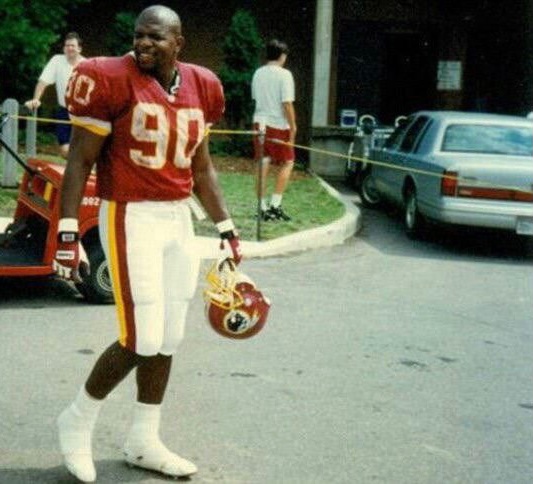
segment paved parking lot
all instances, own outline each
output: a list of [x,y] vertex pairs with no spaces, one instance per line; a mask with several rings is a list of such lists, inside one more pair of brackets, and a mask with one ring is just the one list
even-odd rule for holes
[[[252,340],[235,342],[222,339],[206,326],[199,292],[189,314],[186,338],[174,368],[164,410],[162,435],[166,443],[197,463],[201,471],[191,481],[200,483],[263,484],[353,483],[422,484],[432,483],[529,484],[533,469],[533,432],[531,426],[533,366],[531,313],[533,289],[532,254],[510,241],[484,236],[466,238],[452,234],[440,234],[427,241],[414,243],[405,238],[400,221],[382,212],[362,211],[363,230],[342,245],[289,255],[244,261],[243,268],[274,301],[266,330]],[[54,425],[55,417],[76,392],[100,351],[115,337],[113,306],[90,306],[76,298],[73,288],[61,282],[3,282],[0,292],[0,336],[4,364],[0,366],[0,484],[72,482],[61,465]],[[153,483],[165,481],[152,473],[127,468],[121,461],[121,447],[134,397],[133,379],[129,379],[109,397],[95,432],[95,455],[100,483]]]

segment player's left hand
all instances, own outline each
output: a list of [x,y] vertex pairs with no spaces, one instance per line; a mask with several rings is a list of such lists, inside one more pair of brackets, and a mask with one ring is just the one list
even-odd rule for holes
[[231,230],[220,233],[221,242],[220,247],[222,250],[227,249],[231,250],[232,258],[234,260],[235,264],[239,264],[242,259],[242,253],[240,239],[237,232],[234,230]]
[[221,250],[225,249],[229,252],[231,252],[231,257],[236,264],[239,264],[242,258],[242,254],[239,235],[231,218],[229,218],[215,224],[219,232],[221,240],[220,245]]

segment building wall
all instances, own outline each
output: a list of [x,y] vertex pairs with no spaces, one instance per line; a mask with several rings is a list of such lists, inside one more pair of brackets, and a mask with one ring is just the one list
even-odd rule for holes
[[[378,115],[382,122],[389,123],[395,116],[417,108],[472,109],[521,114],[533,110],[533,0],[515,0],[511,2],[487,0],[335,0],[329,115],[330,124],[339,125],[339,111],[344,108],[353,108]],[[287,41],[292,49],[287,66],[293,71],[297,89],[296,107],[299,124],[298,142],[307,143],[310,137],[315,13],[315,0],[202,0],[182,0],[177,7],[183,21],[186,41],[182,59],[204,65],[217,72],[222,64],[221,43],[236,8],[248,8],[256,17],[264,39],[277,36]],[[114,15],[123,10],[139,11],[146,2],[131,0],[92,0],[89,4],[78,7],[70,19],[69,29],[78,30],[86,40],[86,55],[106,55],[103,39],[108,30],[112,28]],[[462,73],[459,91],[437,90],[438,61],[461,61]],[[178,2],[160,2],[172,6]]]
[[[330,121],[336,124],[339,111],[344,108],[353,108],[376,115],[383,123],[390,123],[396,116],[418,109],[465,109],[517,114],[524,114],[531,103],[532,82],[531,75],[531,28],[531,0],[517,0],[511,4],[491,0],[345,0],[336,2],[336,46],[337,66],[330,112]],[[451,89],[457,64],[442,64],[443,60],[460,62],[460,85],[455,89]],[[440,65],[441,83],[438,77]],[[442,77],[447,73],[448,81]]]

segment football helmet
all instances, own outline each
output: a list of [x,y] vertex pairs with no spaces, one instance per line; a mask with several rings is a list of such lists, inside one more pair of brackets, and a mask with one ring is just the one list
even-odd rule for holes
[[210,325],[219,334],[230,339],[246,339],[258,333],[266,325],[270,302],[257,288],[254,282],[244,274],[237,270],[235,262],[229,257],[218,261],[212,266],[206,277],[208,285],[204,292],[206,316]]

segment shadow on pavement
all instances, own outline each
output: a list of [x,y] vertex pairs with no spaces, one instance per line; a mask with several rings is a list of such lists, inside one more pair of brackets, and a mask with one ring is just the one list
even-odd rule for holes
[[85,302],[73,285],[67,282],[54,277],[2,277],[0,280],[0,307],[9,307],[12,303],[18,307],[23,303],[26,308],[39,307],[45,299],[48,306],[50,304],[59,306],[70,305],[77,305]]
[[495,262],[505,262],[528,263],[533,262],[533,237],[522,237],[510,232],[469,227],[449,227],[430,224],[425,234],[417,240],[410,240],[405,233],[401,216],[396,211],[388,209],[369,209],[361,206],[362,216],[362,229],[357,236],[381,252],[402,256],[416,256],[435,259],[450,258],[461,260],[474,260],[478,258],[489,259]]
[[[191,482],[191,478],[168,478],[158,473],[136,468],[130,467],[122,460],[97,460],[95,463],[97,470],[97,482],[108,483],[163,482]],[[72,484],[80,482],[77,479],[70,475],[64,466],[61,465],[50,468],[0,469],[0,483],[11,484]]]

